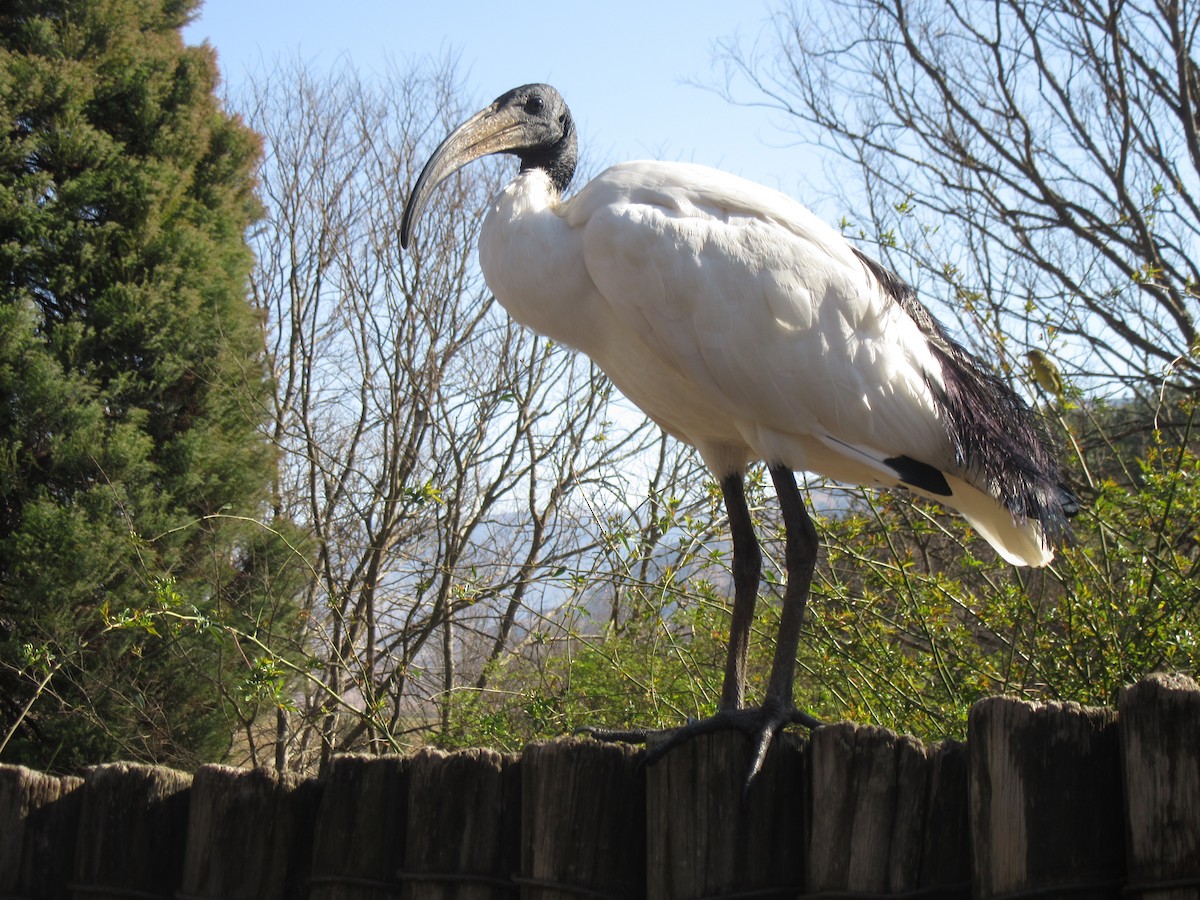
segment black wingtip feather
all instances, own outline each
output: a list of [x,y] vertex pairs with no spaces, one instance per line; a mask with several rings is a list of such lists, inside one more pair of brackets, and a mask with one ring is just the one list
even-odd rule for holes
[[943,473],[935,467],[906,456],[885,458],[884,463],[894,470],[904,484],[914,487],[934,496],[947,497],[952,496],[952,491]]

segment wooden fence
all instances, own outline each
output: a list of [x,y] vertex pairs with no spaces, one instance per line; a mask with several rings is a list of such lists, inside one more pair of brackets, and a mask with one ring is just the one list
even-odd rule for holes
[[193,775],[156,767],[116,764],[94,767],[81,778],[51,776],[18,767],[0,765],[0,897],[93,900],[267,900],[296,897],[317,900],[526,900],[744,898],[1138,898],[1182,900],[1200,897],[1200,689],[1184,676],[1154,676],[1121,692],[1118,710],[989,698],[972,708],[967,743],[925,744],[878,728],[841,724],[777,741],[749,794],[742,795],[749,745],[739,734],[709,735],[673,751],[655,767],[640,766],[640,749],[576,739],[532,745],[518,758],[484,750],[391,757],[338,756],[322,780],[205,765]]

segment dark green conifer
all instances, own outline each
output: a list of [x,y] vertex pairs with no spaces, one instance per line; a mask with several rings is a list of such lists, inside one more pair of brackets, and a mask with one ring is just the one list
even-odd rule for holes
[[211,48],[184,46],[180,33],[198,0],[13,0],[0,15],[0,741],[12,734],[0,759],[56,769],[114,758],[153,759],[184,765],[218,756],[228,744],[239,691],[227,689],[232,665],[243,656],[230,648],[230,629],[270,628],[277,615],[271,583],[280,562],[272,533],[252,524],[266,513],[276,462],[261,428],[270,394],[260,323],[247,297],[252,260],[243,236],[260,211],[254,193],[258,139],[215,100],[216,64]]

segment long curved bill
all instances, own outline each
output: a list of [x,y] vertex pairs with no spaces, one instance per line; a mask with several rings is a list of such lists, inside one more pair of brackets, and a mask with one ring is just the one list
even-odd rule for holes
[[473,115],[440,143],[424,167],[410,195],[402,217],[400,241],[402,247],[407,249],[411,241],[413,228],[436,187],[454,172],[473,161],[487,155],[516,149],[522,142],[522,124],[513,108],[501,109],[496,102]]

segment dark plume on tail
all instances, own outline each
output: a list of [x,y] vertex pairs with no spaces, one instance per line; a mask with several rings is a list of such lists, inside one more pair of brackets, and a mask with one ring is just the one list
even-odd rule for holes
[[1056,543],[1069,536],[1069,518],[1079,511],[1079,501],[1061,477],[1052,444],[1033,411],[1009,386],[952,338],[919,301],[913,289],[885,267],[856,250],[857,255],[880,282],[884,290],[900,304],[926,336],[941,367],[941,385],[929,382],[955,450],[956,463],[978,486],[995,495],[1019,522],[1029,519],[1039,522],[1047,538]]
[[935,394],[944,414],[948,432],[954,443],[957,463],[991,491],[1018,520],[1031,519],[1039,522],[1052,543],[1065,539],[1069,532],[1068,519],[1079,511],[1079,501],[1062,479],[1050,441],[1029,406],[993,373],[980,366],[963,348],[952,345],[958,352],[954,357],[935,349],[942,362],[944,390]]

